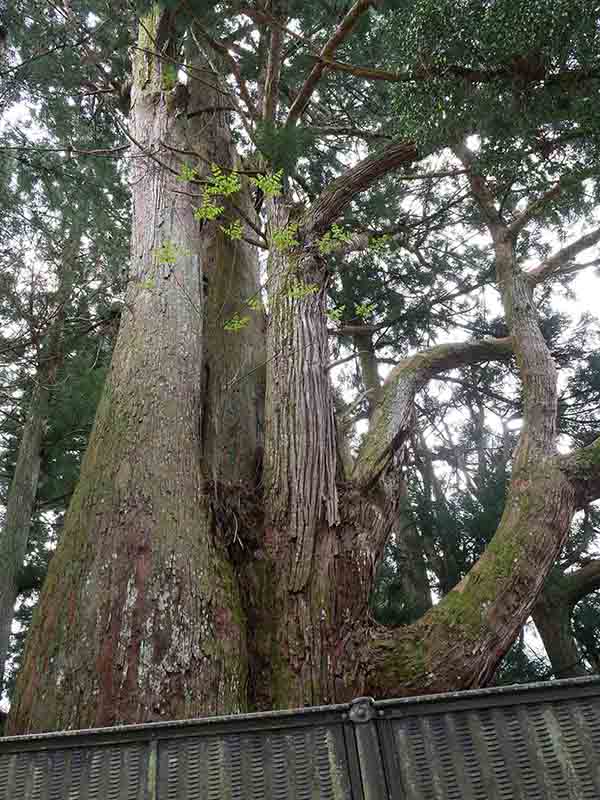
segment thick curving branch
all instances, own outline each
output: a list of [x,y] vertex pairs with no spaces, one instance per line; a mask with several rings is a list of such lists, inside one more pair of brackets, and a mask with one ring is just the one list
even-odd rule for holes
[[374,185],[380,178],[404,165],[410,164],[420,157],[414,142],[402,141],[390,145],[380,152],[366,157],[330,184],[315,201],[307,212],[303,228],[305,235],[319,234],[325,231],[340,215],[357,195]]
[[556,252],[540,263],[533,269],[526,273],[527,278],[531,286],[536,286],[554,274],[563,274],[582,269],[597,262],[593,262],[586,264],[572,264],[572,260],[580,253],[600,242],[600,228],[596,228]]
[[[435,607],[413,625],[390,631],[373,625],[356,633],[365,694],[381,695],[463,689],[486,685],[532,610],[564,542],[577,506],[600,494],[600,441],[565,460],[556,453],[557,371],[541,331],[528,280],[516,263],[516,235],[497,212],[497,201],[471,153],[464,148],[455,149],[470,172],[470,187],[493,241],[497,279],[523,388],[523,424],[513,462],[512,477],[502,519],[490,544],[474,567]],[[393,429],[397,438],[381,447],[372,441],[370,457],[363,458],[363,477],[376,476],[393,447],[399,447],[411,420],[406,400],[391,390],[386,413],[382,410],[380,424],[384,431]],[[415,364],[417,376],[400,383],[406,397],[425,378],[419,376],[421,364]]]
[[507,360],[513,354],[513,344],[510,338],[494,339],[490,338],[479,341],[438,345],[404,360],[392,371],[381,390],[381,398],[373,416],[371,427],[358,459],[353,477],[365,489],[374,485],[390,463],[393,456],[406,442],[413,428],[415,396],[433,377],[444,371],[467,365],[493,360]]

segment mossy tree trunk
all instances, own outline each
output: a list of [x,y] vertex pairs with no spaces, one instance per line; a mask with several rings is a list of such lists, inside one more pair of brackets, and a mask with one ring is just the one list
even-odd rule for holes
[[[154,11],[143,20],[134,68],[130,125],[138,149],[133,178],[133,224],[130,279],[114,356],[81,473],[35,617],[12,712],[11,730],[81,727],[240,710],[246,707],[247,656],[245,619],[237,581],[223,542],[215,535],[201,467],[201,417],[205,367],[214,357],[203,343],[205,304],[203,276],[207,275],[209,287],[222,254],[215,223],[198,224],[177,175],[180,165],[174,150],[199,150],[211,160],[224,156],[220,115],[209,114],[209,136],[205,117],[185,115],[186,92],[168,80],[164,61],[149,52],[169,47],[169,13]],[[241,464],[246,462],[255,442],[240,431],[236,443]],[[202,95],[203,81],[189,89],[189,96],[206,106],[215,105]],[[241,254],[239,264],[256,270],[256,262]],[[256,414],[241,416],[256,428]],[[236,364],[226,365],[236,375]]]

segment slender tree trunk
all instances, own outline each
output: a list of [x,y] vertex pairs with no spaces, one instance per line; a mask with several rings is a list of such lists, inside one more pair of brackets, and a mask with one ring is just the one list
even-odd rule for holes
[[56,298],[57,312],[48,332],[34,381],[34,387],[18,450],[15,470],[8,493],[5,520],[0,535],[0,688],[2,686],[18,589],[19,575],[23,567],[38,487],[42,448],[47,425],[52,390],[63,362],[63,351],[62,342],[66,307],[72,291],[74,270],[80,244],[80,233],[74,230],[64,252],[58,275],[59,285]]
[[401,484],[398,489],[399,504],[393,534],[395,541],[400,572],[399,576],[403,595],[410,613],[409,622],[413,622],[423,616],[432,606],[431,592],[422,540],[410,512],[408,492],[405,482],[401,478]]
[[[47,385],[36,383],[19,445],[15,470],[8,494],[5,522],[0,535],[0,679],[4,674],[5,666],[8,653],[14,608],[18,593],[18,577],[24,561],[35,502],[40,468],[41,451],[47,414]],[[38,371],[37,381],[44,381],[43,375]]]
[[[405,478],[401,467],[396,467],[386,478],[388,493],[393,493],[396,499],[395,514],[392,524],[390,538],[393,542],[399,573],[398,577],[400,582],[408,613],[407,622],[415,621],[428,611],[432,605],[431,593],[422,543],[410,511],[410,503]],[[366,392],[370,420],[374,414],[380,399],[381,382],[379,374],[378,362],[374,346],[372,332],[366,332],[353,335],[353,343],[359,354],[360,371],[364,388]]]
[[[114,356],[77,487],[66,518],[62,538],[52,562],[31,633],[11,715],[12,731],[80,727],[246,709],[247,675],[246,624],[238,584],[222,539],[215,532],[200,466],[202,451],[200,424],[202,392],[206,387],[203,356],[204,297],[203,274],[211,280],[217,260],[219,228],[213,223],[198,224],[192,215],[193,209],[176,176],[180,166],[174,151],[198,150],[209,162],[221,154],[220,126],[211,127],[201,114],[188,119],[185,113],[186,92],[165,79],[163,61],[149,54],[167,47],[171,33],[169,12],[155,10],[144,18],[134,62],[131,121],[132,137],[139,147],[132,184],[134,209],[130,281]],[[201,95],[206,82],[196,81],[189,91],[198,107],[215,105]]]
[[591,559],[576,570],[565,573],[552,573],[533,609],[532,615],[543,642],[554,672],[557,677],[571,677],[588,674],[579,646],[573,632],[571,621],[574,607],[583,599],[600,588],[600,559]]
[[532,612],[532,617],[542,641],[551,664],[555,678],[564,678],[582,676],[587,674],[582,658],[572,631],[571,622],[572,607],[568,601],[557,588],[552,585],[544,588],[537,600]]

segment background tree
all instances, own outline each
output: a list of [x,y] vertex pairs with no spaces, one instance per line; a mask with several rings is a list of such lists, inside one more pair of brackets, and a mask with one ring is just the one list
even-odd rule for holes
[[[41,40],[53,45],[52,19],[57,16],[69,25],[65,10],[50,6],[44,11],[27,4],[15,5],[4,17],[11,30],[10,45],[18,50],[23,61],[17,67],[7,63],[2,98],[4,115],[0,146],[6,180],[1,197],[3,247],[0,256],[3,295],[2,312],[5,332],[1,354],[5,374],[2,427],[5,438],[6,513],[0,532],[0,675],[4,671],[16,595],[31,595],[40,585],[47,559],[47,539],[70,497],[110,351],[118,314],[110,308],[112,297],[121,290],[122,274],[126,269],[127,225],[127,197],[116,162],[99,158],[85,149],[102,137],[114,139],[113,120],[98,107],[96,95],[65,79],[65,62],[74,64],[82,55],[60,39],[50,50],[60,55],[62,64],[35,51]],[[73,150],[90,156],[76,166],[69,157]],[[23,573],[31,525],[35,532]],[[30,613],[27,605],[20,608],[21,620]],[[75,99],[69,96],[69,89],[79,91]]]

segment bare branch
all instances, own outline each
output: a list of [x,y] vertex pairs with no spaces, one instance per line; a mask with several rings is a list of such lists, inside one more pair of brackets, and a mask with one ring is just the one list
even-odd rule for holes
[[242,75],[240,67],[236,59],[231,56],[227,47],[212,37],[198,22],[196,17],[195,25],[202,37],[213,50],[221,56],[229,68],[235,79],[241,96],[252,119],[257,120],[259,116],[244,79]]
[[357,461],[354,477],[365,487],[371,487],[385,470],[393,456],[408,440],[413,426],[415,396],[432,377],[444,371],[467,365],[493,360],[506,360],[513,354],[513,343],[511,338],[495,339],[490,338],[477,341],[439,345],[403,360],[390,374],[381,390],[381,400],[374,414],[371,427]]
[[314,66],[292,104],[285,125],[293,125],[299,118],[308,104],[316,86],[327,66],[323,59],[328,59],[342,42],[349,36],[361,15],[366,12],[373,3],[373,0],[357,0],[345,16],[336,30],[324,46],[320,54],[320,59]]
[[485,217],[491,232],[496,231],[504,225],[499,212],[496,207],[493,196],[485,180],[477,171],[475,165],[476,160],[475,154],[462,142],[454,147],[454,151],[456,155],[463,164],[467,171],[472,192],[479,206]]
[[585,264],[579,264],[569,265],[573,258],[581,252],[600,242],[600,227],[584,235],[555,253],[541,263],[533,269],[526,273],[528,279],[531,285],[535,286],[553,274],[559,273],[563,274],[594,265],[596,261],[589,262]]
[[560,182],[558,182],[537,199],[532,202],[528,206],[508,227],[510,233],[514,235],[521,231],[526,224],[544,210],[548,203],[560,196],[561,188]]

